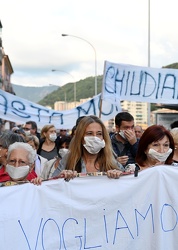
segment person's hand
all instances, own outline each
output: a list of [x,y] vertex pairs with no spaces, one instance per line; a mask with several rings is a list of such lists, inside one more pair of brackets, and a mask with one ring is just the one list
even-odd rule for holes
[[117,161],[123,165],[125,165],[127,162],[129,157],[126,155],[124,156],[117,157]]
[[58,177],[60,178],[64,178],[65,181],[69,181],[71,179],[75,178],[77,175],[77,171],[68,170],[65,170],[61,171]]
[[137,137],[136,139],[135,131],[134,131],[130,129],[126,129],[128,130],[124,130],[124,134],[130,144],[133,145],[137,142]]
[[134,164],[128,164],[125,168],[125,172],[133,173],[135,171],[136,165]]
[[122,175],[122,171],[115,169],[111,170],[108,170],[107,173],[108,178],[112,178],[117,179]]
[[35,185],[41,185],[43,179],[39,177],[32,179],[33,180],[29,181]]

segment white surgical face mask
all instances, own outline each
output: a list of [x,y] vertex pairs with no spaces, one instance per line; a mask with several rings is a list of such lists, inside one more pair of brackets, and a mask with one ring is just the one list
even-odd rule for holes
[[65,148],[61,148],[59,151],[60,156],[63,157],[64,157],[64,156],[69,150]]
[[15,167],[8,164],[6,166],[6,171],[13,180],[17,180],[23,178],[27,176],[30,170],[30,167],[28,165],[19,167]]
[[26,130],[24,131],[26,136],[30,136],[31,134],[30,130]]
[[87,151],[91,154],[97,154],[101,149],[105,147],[105,141],[95,136],[86,136],[85,138],[84,136],[85,144],[83,144],[83,145]]
[[120,130],[119,134],[123,139],[127,140],[126,136],[125,135],[123,130]]
[[53,133],[49,135],[49,139],[54,142],[55,141],[57,137],[56,133]]
[[155,159],[161,162],[165,162],[167,158],[168,158],[172,151],[172,150],[170,147],[168,151],[164,153],[160,153],[153,149],[149,149],[148,154],[151,158]]

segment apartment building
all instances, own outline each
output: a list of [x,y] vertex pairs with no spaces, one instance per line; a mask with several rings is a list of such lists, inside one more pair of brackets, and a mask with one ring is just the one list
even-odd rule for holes
[[62,111],[71,109],[75,108],[75,107],[80,105],[84,103],[85,102],[86,102],[92,98],[87,98],[85,99],[80,99],[80,101],[78,102],[72,102],[58,101],[54,103],[54,110],[62,110]]
[[121,104],[122,110],[125,111],[129,112],[133,116],[135,121],[135,125],[137,124],[142,126],[143,129],[146,129],[148,125],[148,114],[149,106],[147,106],[151,104],[143,102],[127,101],[122,101]]

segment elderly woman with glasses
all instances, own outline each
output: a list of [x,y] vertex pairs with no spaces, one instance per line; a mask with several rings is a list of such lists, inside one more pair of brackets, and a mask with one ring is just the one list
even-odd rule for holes
[[34,170],[35,159],[36,157],[36,153],[35,151],[29,144],[21,142],[16,142],[12,144],[11,144],[8,149],[7,158],[6,171],[10,177],[10,180],[15,181],[22,181],[31,180],[37,177],[37,176]]
[[0,136],[0,182],[8,181],[10,178],[6,171],[5,172],[5,167],[7,163],[7,155],[9,146],[15,142],[25,142],[24,137],[23,137],[20,135],[11,131],[4,131]]
[[[32,155],[34,154],[35,156],[35,152],[32,147],[27,144],[22,136],[11,131],[6,131],[1,134],[0,139],[0,182],[5,182],[10,180],[14,180],[14,178],[11,178],[11,175],[12,171],[10,170],[10,173],[8,170],[8,163],[11,167],[9,168],[12,169],[11,166],[23,166],[29,162],[29,160],[25,158],[24,150],[26,147],[26,151],[31,152],[29,157],[32,157],[33,162],[33,159]],[[14,148],[15,143],[15,147],[19,147],[22,149],[16,151],[17,157],[22,158],[18,160],[18,163],[16,158],[12,159],[11,164],[9,161],[12,149]],[[34,167],[32,164],[29,173],[24,177],[28,180],[31,180],[37,177],[36,173],[32,167]],[[16,172],[15,176],[18,180],[19,179],[25,179],[20,177],[18,178],[18,174]],[[14,177],[13,174],[12,177]],[[30,162],[31,164],[31,159]]]

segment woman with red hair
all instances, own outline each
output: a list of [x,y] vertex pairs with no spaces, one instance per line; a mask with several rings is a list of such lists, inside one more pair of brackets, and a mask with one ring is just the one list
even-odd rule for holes
[[171,165],[173,161],[174,149],[174,141],[172,136],[169,131],[164,126],[160,125],[153,125],[149,127],[145,130],[145,131],[140,139],[137,153],[136,158],[136,162],[139,166],[141,170],[157,165],[159,165],[166,164]]

